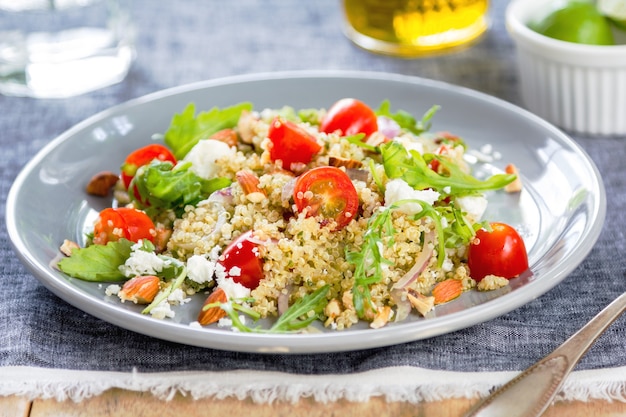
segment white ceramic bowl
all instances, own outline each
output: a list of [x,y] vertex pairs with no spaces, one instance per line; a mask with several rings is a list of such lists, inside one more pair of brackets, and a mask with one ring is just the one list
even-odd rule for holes
[[576,133],[608,135],[626,135],[626,34],[615,31],[617,45],[609,46],[585,45],[562,41],[546,37],[530,29],[527,24],[548,14],[553,1],[539,0],[513,0],[509,5],[506,12],[506,23],[507,29],[516,45],[521,94],[525,106],[531,111],[562,128]]

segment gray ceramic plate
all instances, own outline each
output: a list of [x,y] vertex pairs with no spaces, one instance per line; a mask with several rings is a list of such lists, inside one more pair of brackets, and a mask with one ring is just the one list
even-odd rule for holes
[[[17,254],[34,275],[55,294],[80,309],[104,320],[133,331],[179,343],[233,351],[309,353],[363,349],[424,339],[474,325],[510,311],[541,295],[564,279],[586,256],[598,238],[605,215],[605,192],[596,168],[586,154],[563,132],[522,109],[484,94],[450,85],[411,77],[376,73],[346,72],[299,72],[253,75],[208,81],[155,93],[106,110],[77,125],[51,142],[22,170],[9,193],[6,216],[8,231]],[[433,130],[447,130],[462,136],[474,150],[489,143],[503,158],[476,167],[478,175],[494,172],[511,162],[521,170],[524,187],[522,194],[493,193],[486,218],[508,222],[521,231],[527,245],[532,272],[512,280],[509,286],[494,292],[468,292],[458,299],[440,307],[428,318],[417,317],[376,330],[361,326],[340,332],[321,331],[314,334],[277,335],[245,334],[215,328],[197,329],[188,325],[196,316],[201,298],[180,307],[174,320],[159,320],[140,315],[137,307],[128,303],[122,304],[104,294],[104,286],[70,278],[50,267],[64,238],[80,241],[95,213],[111,202],[85,195],[84,186],[93,174],[101,170],[118,170],[121,162],[130,151],[149,142],[153,134],[165,132],[173,114],[179,112],[190,102],[195,102],[198,109],[229,105],[248,100],[258,109],[290,105],[296,108],[327,107],[342,97],[356,97],[375,107],[384,99],[389,99],[394,110],[403,109],[420,116],[435,103],[442,107],[434,119]],[[50,222],[49,217],[40,215],[44,203],[46,212],[67,213],[63,222]]]

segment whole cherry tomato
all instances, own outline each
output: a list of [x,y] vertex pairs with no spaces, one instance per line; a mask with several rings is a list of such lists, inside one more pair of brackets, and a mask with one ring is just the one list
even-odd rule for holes
[[94,226],[94,233],[93,242],[96,244],[104,244],[124,238],[134,242],[144,239],[153,242],[156,235],[156,229],[154,224],[150,218],[142,211],[131,208],[106,208],[100,212]]
[[348,136],[362,133],[368,136],[377,131],[378,129],[377,117],[375,113],[371,108],[361,101],[351,98],[346,98],[338,101],[330,108],[321,122],[320,127],[320,131],[326,133],[332,133],[338,131],[343,135]]
[[259,284],[264,275],[263,268],[263,262],[259,250],[259,243],[254,240],[252,231],[248,231],[240,235],[227,246],[219,260],[218,263],[222,265],[229,276],[236,282],[250,289],[255,289]]
[[313,156],[321,150],[321,145],[317,141],[314,136],[308,133],[305,129],[290,121],[276,117],[269,126],[268,137],[272,144],[269,151],[271,161],[282,160],[283,169],[290,170],[292,163],[301,163],[306,164],[310,162]]
[[307,209],[307,216],[316,216],[321,215],[327,219],[334,219],[337,224],[337,228],[341,229],[357,216],[359,205],[358,194],[351,180],[345,172],[339,168],[328,166],[324,166],[309,170],[296,179],[293,196],[297,210],[301,212]]
[[128,189],[132,180],[136,173],[138,168],[148,164],[156,159],[162,161],[169,161],[176,165],[176,159],[170,150],[162,144],[151,144],[138,149],[130,153],[125,160],[121,167],[121,177],[126,189]]
[[484,229],[477,230],[475,241],[469,245],[468,264],[470,271],[470,275],[474,280],[479,281],[488,275],[495,275],[509,279],[517,276],[528,269],[528,259],[524,241],[513,227],[503,223],[495,222],[491,224],[491,232]]

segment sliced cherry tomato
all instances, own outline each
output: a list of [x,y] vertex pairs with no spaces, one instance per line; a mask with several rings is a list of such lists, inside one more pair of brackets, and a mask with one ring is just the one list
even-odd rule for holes
[[250,289],[256,288],[264,275],[263,270],[263,261],[260,255],[259,248],[259,243],[254,240],[252,230],[242,234],[229,244],[218,261],[224,268],[227,274],[236,282]]
[[528,269],[528,259],[524,241],[513,227],[503,223],[496,223],[491,223],[492,232],[484,229],[477,230],[475,242],[469,245],[468,260],[468,264],[470,271],[470,276],[478,282],[488,275],[495,275],[509,279],[517,276]]
[[269,128],[268,137],[272,143],[269,152],[272,161],[281,160],[284,169],[291,170],[292,163],[299,163],[306,164],[310,162],[313,156],[322,149],[321,145],[317,143],[316,138],[301,127],[292,122],[276,117],[272,122]]
[[124,238],[134,242],[144,239],[153,242],[156,235],[156,228],[150,217],[143,212],[132,208],[106,208],[100,212],[94,226],[94,235],[93,242],[96,244],[104,244]]
[[351,221],[356,216],[359,206],[358,194],[351,180],[344,171],[335,167],[325,166],[311,169],[297,178],[294,187],[294,201],[298,211],[301,212],[308,208],[307,216],[316,216],[321,215],[326,219],[334,219],[337,224],[337,229],[341,229]]
[[160,144],[151,144],[131,152],[126,158],[121,168],[121,177],[126,189],[128,189],[133,178],[138,168],[148,164],[154,160],[157,159],[161,161],[169,161],[176,165],[176,158],[168,148]]
[[320,127],[320,131],[326,133],[332,133],[338,131],[343,135],[348,136],[362,133],[368,136],[377,131],[378,129],[377,117],[375,113],[371,108],[361,101],[350,98],[346,98],[338,101],[330,108],[321,122]]

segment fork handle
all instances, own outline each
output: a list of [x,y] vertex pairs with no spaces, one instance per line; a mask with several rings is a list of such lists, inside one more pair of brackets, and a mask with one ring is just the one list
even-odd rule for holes
[[506,415],[512,417],[537,417],[542,415],[560,389],[566,377],[589,348],[595,341],[626,309],[626,292],[607,306],[582,328],[568,339],[550,354],[495,391],[488,397],[468,411],[465,417],[497,417]]

